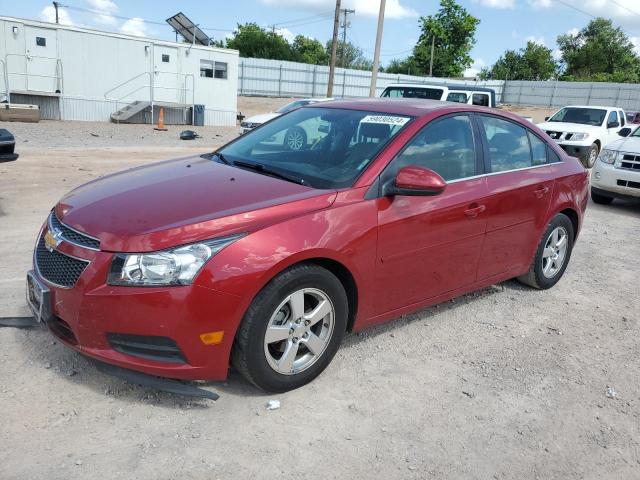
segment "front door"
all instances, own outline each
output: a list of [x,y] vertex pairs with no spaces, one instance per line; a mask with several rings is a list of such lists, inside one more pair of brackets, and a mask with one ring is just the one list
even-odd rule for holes
[[182,103],[181,98],[182,98],[181,83],[179,76],[178,59],[178,49],[174,47],[170,47],[155,45],[154,48],[154,102],[177,103]]
[[530,263],[543,231],[548,214],[554,182],[554,175],[547,161],[547,145],[538,136],[517,124],[501,118],[485,115],[479,117],[482,127],[486,150],[487,185],[490,198],[487,205],[489,211],[486,234],[478,269],[478,280],[488,278],[514,271],[518,272],[526,270]]
[[480,164],[476,156],[477,149],[470,117],[462,113],[433,121],[424,128],[387,167],[381,178],[395,177],[395,173],[404,166],[416,165],[430,169],[440,174],[448,183],[444,192],[436,196],[405,196],[378,198],[378,247],[375,296],[377,313],[382,314],[404,306],[423,301],[474,282],[486,224],[486,178],[478,176]]
[[39,27],[25,26],[26,60],[26,90],[31,91],[54,93],[60,93],[61,88],[61,84],[60,80],[61,72],[58,61],[57,40],[57,30]]

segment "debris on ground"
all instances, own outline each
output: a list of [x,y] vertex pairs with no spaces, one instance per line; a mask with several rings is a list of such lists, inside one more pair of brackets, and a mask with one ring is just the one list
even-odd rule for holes
[[276,410],[280,408],[281,406],[281,404],[279,400],[269,400],[266,407],[267,410]]
[[606,392],[606,396],[609,398],[614,399],[617,397],[617,393],[615,389],[611,387],[607,387]]

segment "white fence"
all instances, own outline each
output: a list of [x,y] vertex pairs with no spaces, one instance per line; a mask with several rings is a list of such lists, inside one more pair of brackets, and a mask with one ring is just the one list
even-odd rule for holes
[[[377,83],[377,96],[388,84],[402,82],[476,85],[494,88],[498,102],[519,105],[558,107],[565,105],[605,105],[618,106],[630,111],[640,110],[640,84],[625,84],[590,82],[530,81],[475,81],[424,77],[400,74],[379,73]],[[239,65],[238,94],[243,95],[250,95],[284,97],[321,97],[326,95],[329,70],[329,66],[319,66],[293,62],[248,58],[241,58]],[[337,68],[334,83],[334,97],[368,97],[371,73],[366,71]]]

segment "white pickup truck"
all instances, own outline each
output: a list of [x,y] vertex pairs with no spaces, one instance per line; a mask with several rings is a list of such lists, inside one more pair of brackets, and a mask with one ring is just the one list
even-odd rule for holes
[[603,147],[619,138],[618,133],[626,124],[626,115],[622,109],[613,107],[589,106],[566,106],[550,117],[546,117],[545,122],[537,125],[543,130],[554,140],[570,155],[579,158],[585,167],[592,168],[599,154]]

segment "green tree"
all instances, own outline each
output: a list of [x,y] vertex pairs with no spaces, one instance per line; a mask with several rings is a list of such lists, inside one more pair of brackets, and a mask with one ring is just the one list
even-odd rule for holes
[[272,31],[265,30],[255,23],[248,23],[241,25],[239,24],[232,37],[227,39],[226,46],[228,48],[239,50],[241,57],[247,57],[269,59],[288,60],[293,61],[296,59],[296,55],[292,47],[287,40],[278,34]]
[[292,46],[297,61],[310,64],[321,65],[326,65],[329,61],[329,56],[326,51],[321,42],[315,39],[301,35],[297,35],[294,40]]
[[548,80],[557,76],[558,65],[553,56],[552,50],[542,45],[529,41],[526,46],[518,51],[508,50],[501,56],[491,68],[486,68],[481,71],[479,75],[480,79],[521,80]]
[[610,19],[597,18],[592,21],[576,35],[567,34],[559,36],[557,41],[565,68],[562,76],[562,80],[591,81],[604,81],[636,83],[640,81],[640,59],[634,52],[633,45],[628,36],[618,27],[614,27]]
[[417,73],[428,73],[431,57],[431,51],[432,41],[434,41],[433,76],[448,77],[460,77],[466,69],[472,65],[473,61],[469,54],[475,42],[475,32],[480,20],[470,14],[454,0],[440,0],[440,8],[436,14],[425,17],[420,17],[421,28],[422,32],[410,58],[418,69]]
[[403,74],[414,75],[420,75],[425,73],[415,64],[413,57],[409,57],[404,59],[394,59],[390,61],[388,65],[384,69],[385,73]]
[[[351,69],[368,70],[372,70],[372,62],[370,59],[366,58],[362,49],[354,45],[350,42],[343,42],[339,40],[337,46],[336,66]],[[331,50],[331,41],[327,41],[325,48],[327,55],[330,56]]]

